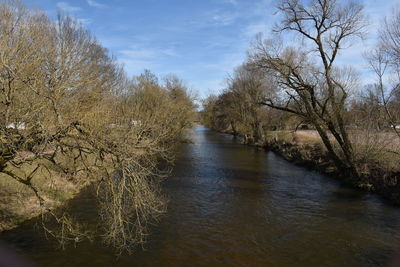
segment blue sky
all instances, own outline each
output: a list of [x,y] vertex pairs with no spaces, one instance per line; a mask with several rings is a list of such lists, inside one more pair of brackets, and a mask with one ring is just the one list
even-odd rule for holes
[[[119,0],[24,0],[31,7],[40,7],[53,18],[58,7],[78,18],[119,61],[123,63],[128,74],[133,75],[138,74],[146,68],[161,76],[173,73],[184,79],[191,88],[198,92],[199,97],[204,97],[212,93],[218,93],[224,86],[224,82],[228,74],[245,59],[247,50],[251,41],[257,32],[264,32],[267,37],[277,17],[274,10],[275,0]],[[362,52],[373,45],[382,17],[390,14],[391,8],[399,4],[399,0],[367,0],[363,2],[370,19],[369,32],[366,39],[357,43],[342,53],[339,59],[339,64],[352,64],[364,75],[366,82],[370,79],[366,73]]]

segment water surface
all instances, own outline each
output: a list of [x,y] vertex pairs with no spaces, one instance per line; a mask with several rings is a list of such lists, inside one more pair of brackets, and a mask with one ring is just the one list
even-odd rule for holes
[[[331,178],[305,168],[293,165],[271,152],[242,145],[231,136],[214,132],[200,125],[194,129],[192,136],[193,144],[182,145],[173,174],[165,183],[165,192],[169,199],[168,212],[158,227],[154,229],[144,252],[140,247],[134,255],[122,255],[117,261],[112,250],[96,242],[86,242],[60,250],[32,229],[32,225],[28,224],[0,236],[19,252],[40,266],[245,266],[386,266],[398,242],[397,235],[400,228],[400,209],[385,202],[377,196],[352,189]],[[72,203],[80,217],[95,217],[90,207],[93,201],[88,194],[78,198]]]

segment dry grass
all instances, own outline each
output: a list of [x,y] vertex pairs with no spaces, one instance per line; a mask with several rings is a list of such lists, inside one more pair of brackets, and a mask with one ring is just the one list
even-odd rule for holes
[[[38,199],[35,195],[33,191],[26,186],[10,177],[4,174],[0,174],[0,231],[13,228],[22,222],[29,219],[40,215],[43,211]],[[32,181],[33,185],[38,189],[46,204],[46,208],[53,209],[62,205],[66,200],[70,199],[77,194],[84,185],[84,184],[69,180],[67,177],[53,171],[50,173],[42,171],[35,176]]]
[[[356,158],[362,165],[371,164],[379,165],[380,168],[393,171],[400,171],[400,140],[394,133],[388,132],[357,131],[351,131],[350,135],[356,154]],[[296,143],[302,145],[308,145],[323,144],[317,131],[313,130],[299,130],[295,132],[289,131],[276,131],[267,133],[267,137],[291,143]]]
[[291,131],[271,131],[267,132],[266,137],[267,135],[267,139],[274,138],[277,140],[285,141],[285,142],[302,144],[307,145],[311,145],[319,143],[322,144],[321,138],[320,137],[316,131],[310,130],[299,130],[295,132]]
[[320,142],[320,143],[322,142],[320,137],[317,131],[313,130],[299,130],[293,133],[293,135],[297,137],[299,142],[301,143],[308,144],[312,144]]

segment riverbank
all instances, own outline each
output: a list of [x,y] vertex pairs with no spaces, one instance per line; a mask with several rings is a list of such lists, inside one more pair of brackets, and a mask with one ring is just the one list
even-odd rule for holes
[[[2,233],[0,239],[25,256],[38,266],[54,266],[61,267],[93,265],[98,266],[187,266],[189,261],[191,265],[210,266],[323,266],[329,264],[333,266],[387,266],[399,242],[396,237],[400,228],[400,208],[388,204],[375,194],[367,194],[344,185],[337,180],[291,163],[276,154],[240,144],[240,137],[236,140],[230,136],[219,134],[207,128],[200,126],[193,129],[191,143],[181,144],[177,150],[173,172],[163,183],[163,192],[168,198],[168,212],[152,230],[147,243],[140,247],[132,254],[123,253],[116,258],[114,251],[99,241],[82,240],[79,244],[66,246],[64,250],[57,249],[56,243],[47,240],[41,232],[34,229],[34,221],[26,223],[16,229]],[[97,196],[84,192],[68,204],[70,215],[78,221],[94,227],[95,235],[100,237],[102,228],[96,226],[99,222],[95,205]]]
[[[251,143],[246,145],[251,145],[275,152],[286,160],[298,165],[304,166],[339,179],[358,189],[376,193],[398,205],[400,205],[400,171],[400,163],[394,158],[382,153],[377,157],[365,161],[361,164],[361,176],[357,182],[352,177],[348,177],[335,167],[318,135],[310,131],[300,131],[296,132],[286,131],[271,131],[266,134],[264,143]],[[230,131],[222,131],[223,133],[232,134]]]
[[33,191],[23,184],[5,175],[0,173],[0,232],[3,231],[12,229],[24,222],[28,220],[39,216],[44,213],[48,212],[49,209],[53,210],[63,206],[67,201],[72,199],[84,188],[89,184],[78,177],[74,179],[69,178],[59,172],[48,170],[51,172],[55,172],[51,175],[43,173],[32,180],[33,184],[40,194],[45,203],[45,208],[41,206],[39,200]]

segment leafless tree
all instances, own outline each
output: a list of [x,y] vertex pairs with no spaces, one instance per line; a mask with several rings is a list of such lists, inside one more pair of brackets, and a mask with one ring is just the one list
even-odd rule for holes
[[[400,139],[400,130],[396,127],[398,127],[398,114],[399,110],[395,108],[396,97],[396,93],[399,89],[399,79],[393,79],[396,76],[391,72],[389,59],[386,54],[381,48],[377,48],[367,53],[366,57],[370,67],[376,75],[376,83],[373,85],[379,95],[379,99],[386,115],[382,118]],[[392,80],[391,79],[387,76],[392,76]]]
[[230,105],[234,108],[228,113],[232,113],[232,118],[237,121],[236,123],[240,127],[239,132],[245,136],[246,142],[255,143],[262,142],[264,133],[263,127],[262,116],[266,109],[262,107],[258,104],[265,98],[265,77],[261,71],[253,69],[247,64],[243,64],[243,65],[235,69],[233,76],[228,79],[228,92],[232,95],[232,99]]
[[[268,40],[264,41],[259,37],[250,53],[250,57],[255,65],[262,69],[267,70],[274,83],[271,89],[277,97],[267,97],[263,104],[277,109],[298,115],[315,127],[335,164],[340,170],[346,170],[354,177],[358,176],[353,149],[345,123],[343,115],[345,108],[346,100],[356,81],[354,74],[350,69],[338,69],[334,63],[341,49],[355,37],[361,36],[366,25],[362,5],[357,2],[351,1],[341,5],[334,0],[312,1],[304,5],[303,1],[289,0],[282,0],[278,5],[278,9],[283,18],[276,28],[276,32],[293,32],[302,38],[302,46],[285,47],[277,40]],[[331,141],[330,134],[334,137],[335,143]],[[339,152],[335,148],[335,144],[339,146]]]
[[84,27],[74,19],[60,13],[56,21],[51,21],[43,12],[27,10],[19,1],[7,1],[0,4],[0,141],[0,175],[18,182],[30,189],[37,198],[43,211],[54,215],[56,220],[63,224],[61,232],[70,234],[60,236],[58,232],[48,229],[48,234],[77,241],[76,236],[83,237],[85,231],[75,226],[67,216],[57,214],[48,203],[47,197],[36,181],[44,173],[53,178],[66,179],[82,184],[98,183],[98,198],[100,202],[105,241],[120,251],[131,251],[134,245],[145,241],[148,225],[155,222],[164,211],[165,203],[159,185],[169,169],[161,170],[158,163],[160,159],[169,162],[173,160],[173,148],[185,129],[190,126],[194,107],[184,85],[173,80],[165,85],[160,85],[154,75],[148,71],[133,80],[129,80],[120,66]]
[[376,89],[379,93],[381,102],[386,115],[384,119],[396,135],[400,138],[400,132],[399,128],[400,118],[400,109],[398,108],[400,103],[400,23],[400,12],[394,12],[392,18],[384,20],[383,27],[380,31],[380,39],[376,48],[368,52],[365,56],[370,67],[376,76],[376,82],[374,85]]

